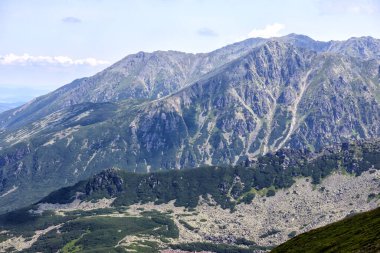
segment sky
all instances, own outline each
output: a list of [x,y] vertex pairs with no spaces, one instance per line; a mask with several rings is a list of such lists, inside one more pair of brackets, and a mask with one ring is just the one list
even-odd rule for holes
[[308,35],[317,40],[344,40],[351,37],[368,36],[380,38],[380,0],[0,0],[0,102],[13,102],[24,101],[53,90],[78,78],[92,75],[129,54],[141,51],[174,50],[189,52],[208,52],[226,45],[252,37],[275,37],[293,33]]

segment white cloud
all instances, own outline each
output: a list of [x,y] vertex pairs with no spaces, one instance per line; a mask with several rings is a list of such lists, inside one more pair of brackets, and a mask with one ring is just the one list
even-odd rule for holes
[[87,65],[91,66],[106,65],[110,63],[110,62],[93,58],[75,59],[65,56],[33,56],[28,54],[18,55],[12,54],[0,55],[0,64],[3,65],[60,65],[64,66],[81,65]]
[[248,38],[257,37],[267,38],[276,37],[281,35],[280,32],[285,28],[285,24],[275,23],[274,24],[270,24],[265,26],[265,28],[261,29],[255,29],[251,31],[248,35]]

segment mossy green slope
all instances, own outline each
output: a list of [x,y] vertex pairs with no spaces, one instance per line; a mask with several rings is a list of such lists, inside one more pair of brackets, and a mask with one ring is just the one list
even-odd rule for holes
[[308,232],[300,235],[288,241],[271,251],[273,253],[298,252],[302,253],[333,252],[342,252],[346,253],[353,252],[364,252],[368,253],[375,252],[380,252],[380,208],[350,217],[340,221]]

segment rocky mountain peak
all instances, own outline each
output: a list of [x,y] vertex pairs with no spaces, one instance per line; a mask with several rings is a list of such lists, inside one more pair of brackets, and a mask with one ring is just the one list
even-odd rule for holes
[[332,41],[329,46],[328,51],[336,53],[339,53],[366,60],[371,59],[375,59],[380,60],[380,40],[369,36],[363,37],[354,37],[349,39],[345,41]]
[[123,186],[124,182],[122,178],[120,177],[118,173],[121,170],[115,169],[108,169],[91,178],[87,183],[85,187],[85,192],[88,196],[89,195],[93,194],[94,192],[105,191],[107,192],[109,196],[112,196],[119,192],[123,191]]

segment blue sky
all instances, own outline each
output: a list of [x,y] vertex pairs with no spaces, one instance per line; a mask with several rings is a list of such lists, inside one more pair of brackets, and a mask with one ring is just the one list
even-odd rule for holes
[[[34,96],[59,87],[77,78],[91,75],[129,54],[141,51],[168,50],[169,49],[190,52],[206,52],[243,39],[260,36],[265,37],[280,36],[292,33],[304,34],[319,40],[343,40],[353,36],[372,36],[380,39],[380,0],[122,0],[0,0],[0,101],[18,99],[24,93]],[[5,98],[4,88],[8,90]]]

